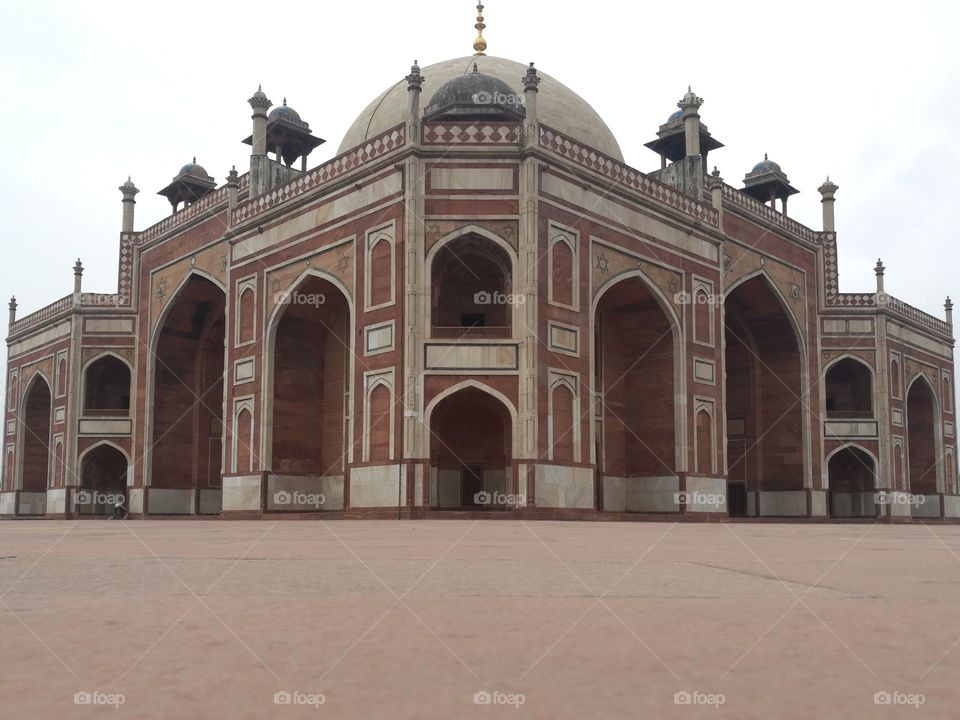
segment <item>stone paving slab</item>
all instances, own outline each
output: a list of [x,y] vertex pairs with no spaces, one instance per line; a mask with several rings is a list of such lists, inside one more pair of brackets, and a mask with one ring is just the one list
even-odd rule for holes
[[184,522],[0,521],[0,718],[419,718],[959,718],[960,711],[960,527],[949,525],[674,524],[483,521]]

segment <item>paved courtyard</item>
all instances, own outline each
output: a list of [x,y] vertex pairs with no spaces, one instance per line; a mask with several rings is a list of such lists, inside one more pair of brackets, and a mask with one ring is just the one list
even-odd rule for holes
[[332,521],[328,522],[100,521],[12,521],[0,523],[0,715],[5,718],[612,718],[958,718],[960,710],[960,526],[848,524],[709,524],[476,521]]

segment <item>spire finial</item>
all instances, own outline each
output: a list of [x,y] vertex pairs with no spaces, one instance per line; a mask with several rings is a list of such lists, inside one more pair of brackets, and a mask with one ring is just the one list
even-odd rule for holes
[[473,45],[476,55],[483,55],[487,47],[486,40],[483,38],[482,33],[486,26],[484,22],[483,12],[484,6],[481,1],[477,6],[477,20],[475,27],[478,33]]

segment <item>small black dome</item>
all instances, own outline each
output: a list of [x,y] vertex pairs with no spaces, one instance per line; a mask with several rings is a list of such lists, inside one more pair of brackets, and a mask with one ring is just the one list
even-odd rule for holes
[[425,120],[482,120],[486,119],[519,120],[526,116],[521,96],[506,83],[494,77],[480,73],[475,63],[473,71],[453,79],[441,86],[432,97],[424,115]]
[[773,172],[782,173],[782,168],[775,162],[770,160],[766,154],[764,160],[753,167],[751,173],[768,172]]
[[281,118],[288,121],[298,124],[302,123],[302,120],[297,112],[286,104],[286,100],[284,97],[283,105],[274,108],[269,114],[268,119],[273,120]]
[[188,175],[202,179],[210,179],[211,177],[203,167],[196,163],[196,157],[193,161],[181,167],[178,175]]

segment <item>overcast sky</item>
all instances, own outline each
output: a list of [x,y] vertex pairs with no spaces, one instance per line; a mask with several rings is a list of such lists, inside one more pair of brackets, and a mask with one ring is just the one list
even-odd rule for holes
[[[690,84],[705,101],[701,118],[726,147],[710,155],[728,183],[740,187],[744,175],[767,151],[802,192],[789,201],[791,216],[820,230],[819,185],[828,173],[839,186],[836,205],[842,291],[872,291],[877,256],[887,265],[886,291],[941,318],[945,295],[959,296],[956,207],[960,118],[960,3],[804,2],[801,6],[767,2],[634,3],[623,0],[593,0],[589,3],[490,0],[486,5],[488,54],[535,63],[590,102],[616,135],[628,164],[645,172],[657,168],[660,159],[644,147]],[[79,256],[85,264],[84,289],[115,293],[121,208],[118,186],[131,174],[139,189],[135,228],[142,230],[170,213],[167,201],[156,194],[193,155],[222,185],[232,164],[242,173],[248,168],[250,109],[246,102],[259,83],[277,105],[284,97],[327,143],[311,155],[312,166],[332,157],[352,120],[377,94],[406,75],[414,58],[424,65],[471,53],[475,7],[469,0],[326,2],[65,2],[0,0],[0,76],[7,98],[0,135],[6,170],[0,173],[4,260],[0,265],[0,293],[17,294],[21,317],[72,291],[72,265]]]

